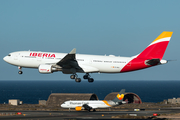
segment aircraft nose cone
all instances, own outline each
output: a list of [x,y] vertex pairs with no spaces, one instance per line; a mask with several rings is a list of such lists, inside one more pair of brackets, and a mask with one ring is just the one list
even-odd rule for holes
[[6,55],[3,59],[3,60],[7,62],[7,57]]
[[63,108],[66,108],[67,106],[65,104],[61,104],[62,109]]
[[9,56],[6,56],[2,59],[6,62],[9,63],[10,61],[9,60]]

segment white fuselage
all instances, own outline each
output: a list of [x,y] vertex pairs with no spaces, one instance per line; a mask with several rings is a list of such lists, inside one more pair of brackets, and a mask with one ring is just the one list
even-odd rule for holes
[[72,108],[81,107],[86,104],[87,105],[93,108],[93,109],[98,108],[108,108],[116,105],[118,104],[116,104],[112,101],[98,100],[92,100],[80,101],[76,100],[78,101],[68,101],[64,102],[61,106],[63,108]]
[[47,74],[59,71],[61,71],[65,74],[73,74],[69,77],[72,79],[75,79],[76,82],[81,82],[81,78],[78,78],[78,75],[75,73],[86,73],[83,77],[83,78],[88,80],[88,82],[92,82],[95,80],[88,74],[91,73],[117,73],[128,72],[147,68],[158,65],[167,63],[169,61],[165,60],[162,60],[163,56],[165,52],[172,35],[173,32],[165,31],[164,31],[148,46],[140,53],[138,55],[131,57],[118,57],[111,55],[108,56],[96,55],[76,54],[76,48],[75,48],[68,53],[54,53],[50,52],[30,51],[22,51],[10,53],[10,54],[2,59],[8,63],[16,66],[20,69],[18,73],[22,75],[22,67],[31,68],[36,68],[38,69],[40,73]]
[[[80,54],[76,54],[76,59],[78,63],[79,66],[83,69],[83,72],[93,73],[93,72],[108,73],[119,73],[124,66],[131,60],[134,58],[132,57],[117,57],[112,55],[108,56],[92,55]],[[56,53],[46,52],[28,51],[21,51],[17,52],[14,52],[9,54],[8,56],[4,57],[4,60],[9,63],[13,65],[22,67],[31,68],[37,68],[41,65],[43,64],[47,64],[54,65],[67,55],[67,53]],[[81,72],[82,72],[82,71],[78,71]]]

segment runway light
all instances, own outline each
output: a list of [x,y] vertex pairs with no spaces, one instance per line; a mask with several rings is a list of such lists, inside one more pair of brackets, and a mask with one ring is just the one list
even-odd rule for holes
[[103,113],[102,116],[104,116]]
[[23,114],[20,112],[15,113],[18,115],[19,115]]
[[160,116],[160,114],[154,113],[153,116]]
[[153,116],[157,116],[156,112],[155,114],[154,112]]

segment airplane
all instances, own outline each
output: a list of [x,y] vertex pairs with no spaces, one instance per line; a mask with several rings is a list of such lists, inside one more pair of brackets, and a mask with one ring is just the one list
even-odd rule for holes
[[74,100],[66,101],[62,104],[61,105],[62,108],[67,108],[72,109],[70,108],[75,108],[76,111],[86,110],[91,111],[89,110],[93,109],[93,111],[97,111],[94,109],[101,108],[107,108],[120,105],[126,103],[126,101],[123,101],[125,90],[126,89],[122,89],[113,100],[105,101],[107,100]]
[[75,79],[76,82],[81,82],[81,78],[78,78],[78,75],[75,73],[85,73],[84,77],[83,78],[88,80],[88,82],[92,82],[95,80],[88,74],[91,73],[120,73],[133,71],[151,67],[154,66],[164,64],[168,62],[168,60],[164,60],[162,59],[168,44],[170,40],[173,33],[168,31],[163,31],[156,39],[139,54],[131,57],[125,57],[110,55],[108,56],[104,55],[94,55],[80,54],[76,54],[76,48],[75,48],[69,53],[55,53],[51,52],[29,51],[23,51],[13,52],[3,58],[6,62],[13,65],[18,66],[19,70],[18,74],[22,74],[22,68],[37,68],[39,71],[39,73],[51,73],[55,72],[60,71],[65,74],[73,74],[69,77],[72,79]]

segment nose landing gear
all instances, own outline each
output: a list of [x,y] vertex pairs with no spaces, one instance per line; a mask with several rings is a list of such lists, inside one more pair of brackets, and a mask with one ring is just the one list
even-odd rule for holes
[[19,75],[20,74],[24,73],[22,71],[18,71]]
[[22,67],[19,66],[18,69],[19,69],[18,73],[20,74],[24,73],[22,71]]

